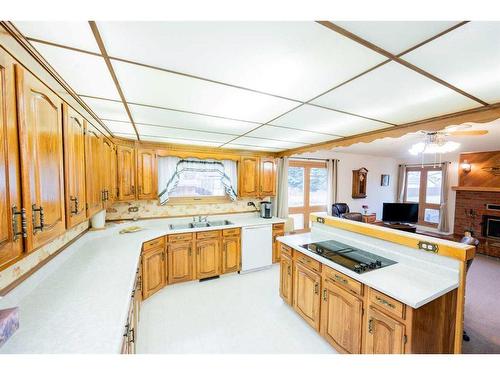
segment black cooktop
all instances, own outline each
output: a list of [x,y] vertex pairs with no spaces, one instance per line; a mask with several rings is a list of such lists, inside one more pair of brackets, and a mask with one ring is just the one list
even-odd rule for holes
[[360,274],[376,269],[389,266],[398,262],[396,262],[391,260],[360,249],[355,248],[349,245],[333,240],[324,241],[302,245],[300,246],[304,248],[351,270]]

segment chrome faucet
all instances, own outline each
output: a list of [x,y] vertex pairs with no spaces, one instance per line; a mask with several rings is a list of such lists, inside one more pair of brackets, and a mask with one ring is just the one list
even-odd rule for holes
[[[199,215],[198,218],[198,222],[207,222],[208,220],[208,216],[203,216]],[[196,216],[193,216],[193,222],[196,222]]]

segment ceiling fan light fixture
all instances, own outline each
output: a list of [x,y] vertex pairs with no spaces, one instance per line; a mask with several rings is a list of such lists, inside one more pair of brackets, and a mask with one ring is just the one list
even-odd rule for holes
[[450,141],[440,143],[428,142],[427,143],[421,142],[414,144],[408,151],[413,155],[417,155],[422,153],[425,154],[442,154],[455,151],[460,147],[460,143]]

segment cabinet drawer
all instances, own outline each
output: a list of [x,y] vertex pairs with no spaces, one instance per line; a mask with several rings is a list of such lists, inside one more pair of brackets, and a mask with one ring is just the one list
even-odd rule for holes
[[176,234],[168,235],[168,242],[188,241],[191,241],[193,238],[193,233],[178,233],[180,234]]
[[273,224],[273,231],[279,231],[283,232],[284,230],[284,223],[275,223],[277,224]]
[[145,251],[158,248],[164,248],[165,243],[165,239],[164,237],[160,237],[150,241],[143,243],[143,250]]
[[403,303],[396,300],[384,294],[373,289],[370,289],[369,294],[369,301],[372,306],[378,307],[386,311],[399,318],[404,319],[405,315],[405,306]]
[[292,258],[293,250],[293,249],[281,243],[280,242],[281,254],[290,257],[288,258]]
[[363,295],[363,285],[362,283],[351,278],[338,271],[324,265],[322,275],[326,282],[331,282],[344,288],[358,295]]
[[216,238],[220,237],[221,232],[220,230],[217,230],[213,231],[209,231],[197,232],[196,235],[196,239],[201,239]]
[[299,263],[312,270],[319,273],[321,270],[321,263],[295,250],[294,255],[294,260]]
[[240,228],[232,228],[230,229],[224,229],[223,228],[222,233],[224,237],[229,236],[239,236],[240,234]]

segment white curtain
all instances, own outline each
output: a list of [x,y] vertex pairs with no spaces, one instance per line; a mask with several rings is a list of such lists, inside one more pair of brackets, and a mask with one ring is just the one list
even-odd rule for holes
[[448,208],[448,201],[449,179],[449,175],[448,171],[450,163],[446,162],[441,164],[442,172],[441,197],[440,212],[440,218],[438,226],[438,230],[441,232],[449,232]]
[[397,191],[397,202],[399,203],[403,203],[404,199],[406,173],[406,169],[407,165],[402,164],[398,166],[398,170]]
[[221,160],[221,161],[223,165],[225,174],[228,176],[231,183],[232,188],[236,193],[238,191],[237,186],[238,188],[238,180],[237,165],[236,161],[232,160]]
[[[182,173],[187,171],[191,172],[208,173],[216,173],[220,175],[220,179],[226,193],[232,200],[236,200],[236,186],[233,185],[233,181],[236,185],[237,176],[236,169],[236,162],[228,160],[222,161],[193,159],[195,158],[186,159],[182,159],[175,157],[160,157],[158,161],[158,187],[160,204],[163,205],[168,202],[170,194],[177,186],[182,177]],[[229,174],[225,171],[227,166]]]
[[328,159],[327,162],[327,209],[328,215],[332,215],[332,205],[337,202],[338,182],[338,165],[339,159]]
[[276,190],[276,196],[273,200],[273,216],[278,217],[284,219],[288,219],[288,173],[289,161],[287,157],[283,157],[278,160],[277,167]]

